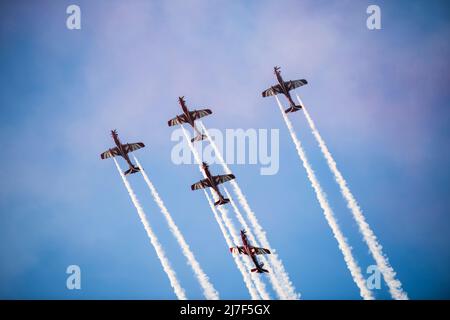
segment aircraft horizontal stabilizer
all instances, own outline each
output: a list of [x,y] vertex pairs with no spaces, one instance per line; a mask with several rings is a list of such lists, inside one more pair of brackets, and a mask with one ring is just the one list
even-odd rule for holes
[[294,106],[293,106],[285,110],[285,113],[290,113],[295,112],[301,109],[303,107],[300,105],[296,105]]
[[221,199],[218,200],[218,201],[214,203],[215,206],[220,205],[222,205],[230,202],[230,200],[225,198]]
[[141,170],[137,167],[132,167],[134,168],[131,168],[125,171],[124,174],[125,175],[127,175],[139,172]]
[[207,138],[207,136],[203,134],[199,135],[195,136],[197,137],[191,139],[191,143],[193,143],[195,141],[199,141],[203,140]]

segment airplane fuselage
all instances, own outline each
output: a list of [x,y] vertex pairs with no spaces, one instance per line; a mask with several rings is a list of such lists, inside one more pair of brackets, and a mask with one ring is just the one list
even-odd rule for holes
[[285,95],[288,100],[291,107],[295,107],[295,105],[294,101],[293,101],[289,91],[286,87],[281,75],[280,71],[276,68],[275,69],[275,74],[282,90],[284,95]]
[[196,132],[197,132],[200,136],[201,134],[198,130],[195,125],[195,121],[192,117],[192,116],[182,96],[179,99],[179,102],[183,111],[184,117],[185,115],[186,120]]
[[212,189],[216,192],[219,197],[220,200],[223,200],[224,198],[220,192],[220,191],[217,185],[211,175],[208,167],[206,166],[203,167],[206,176],[206,180],[207,178],[210,184]]
[[184,114],[188,123],[193,127],[194,127],[194,120],[192,118],[188,108],[187,107],[184,100],[180,98],[180,104],[182,108]]
[[250,245],[248,241],[247,237],[244,232],[241,231],[241,236],[243,244],[244,250],[248,256],[250,256],[257,269],[261,271],[262,267],[259,263],[255,255],[251,250]]
[[129,166],[130,168],[134,168],[134,167],[128,155],[123,148],[123,146],[118,137],[117,133],[113,132],[112,131],[112,136],[115,143],[119,151],[121,157],[123,157]]

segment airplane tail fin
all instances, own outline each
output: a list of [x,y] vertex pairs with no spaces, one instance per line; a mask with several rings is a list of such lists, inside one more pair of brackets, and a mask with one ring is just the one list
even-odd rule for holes
[[216,202],[213,204],[216,206],[225,204],[230,202],[230,200],[225,198],[222,198],[220,199]]
[[139,172],[141,170],[138,167],[134,166],[133,167],[125,171],[124,174],[127,175]]
[[207,136],[203,134],[200,134],[198,135],[194,138],[191,139],[191,143],[196,142],[194,141],[199,141],[203,140],[207,138]]
[[284,111],[286,112],[284,113],[290,113],[295,112],[301,109],[303,107],[300,105],[291,105],[291,107],[290,107]]

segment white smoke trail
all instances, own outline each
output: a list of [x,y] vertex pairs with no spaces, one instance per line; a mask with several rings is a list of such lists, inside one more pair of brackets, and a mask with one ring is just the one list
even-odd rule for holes
[[390,293],[394,299],[403,300],[408,299],[407,293],[403,291],[401,282],[395,278],[396,273],[390,265],[387,257],[383,254],[382,247],[378,242],[374,233],[366,221],[361,209],[349,188],[346,181],[340,171],[338,170],[337,165],[332,155],[321,136],[316,127],[306,108],[297,94],[297,98],[299,102],[303,107],[303,111],[313,133],[326,160],[330,169],[334,175],[336,181],[340,188],[341,194],[347,202],[348,209],[350,209],[355,220],[358,223],[359,229],[365,241],[368,246],[373,257],[389,288]]
[[160,197],[155,187],[147,175],[137,158],[134,155],[134,160],[135,160],[153,197],[155,201],[159,207],[167,222],[170,230],[177,241],[181,248],[183,253],[192,269],[200,284],[203,290],[204,296],[209,300],[218,300],[219,296],[218,293],[201,267],[183,236],[164,203]]
[[[274,271],[275,277],[270,277],[271,283],[280,299],[300,299],[300,294],[296,293],[295,288],[289,278],[289,276],[277,254],[275,249],[270,244],[262,227],[257,219],[255,214],[251,209],[246,198],[236,180],[231,180],[230,182],[237,197],[239,202],[243,208],[252,226],[259,243],[263,246],[270,249],[272,253],[268,258],[271,267]],[[206,128],[203,123],[199,121],[202,130],[206,135],[214,151],[226,174],[230,174],[231,172],[223,157],[214,141],[209,135]]]
[[[244,282],[251,296],[252,300],[261,300],[257,290],[254,285],[250,276],[244,266],[239,256],[232,255],[235,262],[237,266],[243,277]],[[229,248],[233,247],[233,244],[227,231],[219,215],[218,214],[214,205],[206,190],[204,190],[205,196],[208,202],[211,209],[224,237],[228,247]]]
[[194,146],[191,142],[186,130],[182,124],[181,126],[182,130],[186,141],[188,144],[191,151],[194,156],[196,162],[199,166],[201,172],[206,178],[206,176],[201,166],[202,161],[200,156]]
[[147,219],[146,215],[129,183],[123,173],[116,159],[113,158],[114,162],[132,201],[137,211],[141,221],[148,236],[151,242],[162,265],[162,266],[168,277],[171,285],[176,295],[179,300],[187,300],[187,298],[184,290],[177,279],[175,271],[172,268],[165,254],[164,250],[159,242],[150,225]]
[[282,106],[277,96],[275,96],[279,108],[290,134],[299,156],[307,173],[307,175],[315,192],[320,205],[323,210],[324,215],[338,243],[338,245],[343,255],[348,268],[349,269],[354,281],[360,290],[360,294],[364,299],[369,300],[374,299],[371,291],[366,287],[365,280],[362,275],[361,270],[352,254],[351,249],[342,233],[331,209],[324,193],[316,177],[314,172],[309,163],[305,153],[289,119],[284,111]]
[[[260,291],[261,287],[261,283],[252,282],[252,279],[245,270],[240,257],[233,256],[237,265],[243,276],[247,287],[253,300],[255,296],[251,290],[255,290],[253,286],[255,283],[256,290]],[[181,125],[182,130],[186,141],[199,167],[199,170],[206,179],[206,173],[205,173],[201,164],[201,158],[194,146],[191,142],[187,133],[183,126]],[[232,247],[231,239],[229,242],[229,236],[228,232],[224,227],[222,230],[223,224],[221,219],[217,214],[216,220],[221,228],[222,232],[229,247]],[[225,209],[218,207],[221,212],[222,216],[227,216]],[[226,224],[231,234],[233,229],[231,224]],[[212,203],[212,209],[216,216],[217,212],[215,207]],[[209,202],[210,198],[205,190],[205,194]],[[260,294],[256,293],[256,299],[260,299]],[[212,191],[213,197],[218,197]],[[246,282],[250,278],[250,285]]]

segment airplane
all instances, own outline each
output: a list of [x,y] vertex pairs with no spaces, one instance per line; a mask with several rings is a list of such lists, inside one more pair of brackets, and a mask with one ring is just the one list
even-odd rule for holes
[[132,152],[141,148],[145,147],[144,143],[141,142],[128,144],[122,144],[118,138],[118,134],[116,130],[111,130],[111,134],[116,145],[116,147],[110,149],[104,152],[100,155],[101,159],[104,159],[112,157],[119,156],[123,157],[128,164],[130,168],[123,173],[126,175],[132,174],[140,171],[139,168],[132,163],[129,158],[128,153]]
[[190,111],[186,105],[184,98],[184,96],[178,98],[183,111],[183,114],[179,115],[172,119],[168,121],[168,125],[171,126],[178,125],[183,123],[187,123],[191,125],[196,132],[198,133],[197,137],[191,139],[191,142],[198,141],[202,140],[206,138],[206,136],[202,134],[196,127],[194,122],[199,119],[205,116],[212,114],[212,112],[210,109],[206,109]]
[[203,189],[207,187],[213,188],[219,197],[218,201],[213,204],[216,206],[225,204],[229,202],[230,200],[223,197],[218,187],[219,184],[235,179],[235,176],[232,174],[228,174],[222,175],[212,176],[209,170],[207,163],[203,162],[202,167],[206,176],[206,178],[196,183],[191,186],[191,190]]
[[239,246],[230,248],[230,252],[233,253],[244,254],[250,256],[252,260],[255,265],[255,268],[251,269],[251,272],[262,273],[269,273],[269,271],[263,268],[264,264],[265,263],[259,263],[259,262],[256,257],[256,255],[265,254],[271,254],[270,250],[269,250],[265,248],[254,247],[250,245],[246,235],[246,231],[245,230],[241,230],[241,236],[243,244],[243,246]]
[[300,105],[295,105],[295,104],[289,92],[289,91],[301,86],[306,85],[308,82],[304,79],[291,81],[283,81],[280,71],[280,67],[274,67],[274,72],[278,80],[278,84],[270,87],[270,88],[262,92],[263,97],[273,96],[279,94],[284,94],[289,102],[290,107],[284,111],[286,113],[295,112],[301,109],[303,107]]

